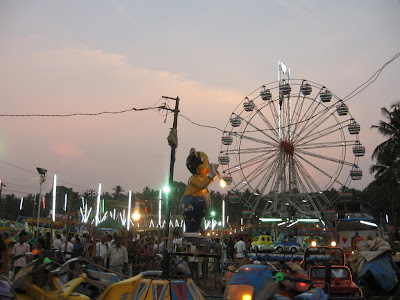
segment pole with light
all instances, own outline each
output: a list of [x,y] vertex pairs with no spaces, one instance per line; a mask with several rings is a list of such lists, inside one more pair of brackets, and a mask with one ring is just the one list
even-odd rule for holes
[[40,175],[39,181],[40,185],[39,195],[38,202],[38,208],[37,225],[37,231],[36,236],[38,239],[39,235],[39,231],[40,215],[40,209],[41,205],[40,205],[42,189],[42,185],[45,180],[45,175],[47,171],[46,169],[41,168],[37,167],[37,170]]

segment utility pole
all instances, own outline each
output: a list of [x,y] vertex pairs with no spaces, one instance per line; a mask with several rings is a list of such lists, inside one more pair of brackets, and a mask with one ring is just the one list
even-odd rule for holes
[[[171,189],[173,183],[174,167],[176,156],[176,149],[178,144],[177,131],[177,124],[179,112],[179,101],[180,101],[179,97],[173,98],[165,96],[161,97],[165,99],[175,100],[175,110],[167,109],[174,113],[173,127],[172,127],[168,137],[168,143],[171,147],[170,166],[170,171],[168,184]],[[166,222],[164,240],[163,268],[162,276],[166,280],[169,276],[170,261],[170,257],[167,246],[169,232],[170,214],[170,203],[167,195],[165,200],[166,212]]]
[[4,216],[6,210],[5,207],[5,203],[3,202],[1,197],[3,185],[1,177],[0,179],[0,203],[1,217],[5,217]]
[[39,232],[40,218],[40,203],[42,195],[42,185],[45,180],[45,175],[47,171],[46,169],[41,168],[37,168],[38,173],[40,174],[39,181],[40,185],[40,189],[38,203],[38,208],[37,225],[36,237],[38,240],[39,236]]

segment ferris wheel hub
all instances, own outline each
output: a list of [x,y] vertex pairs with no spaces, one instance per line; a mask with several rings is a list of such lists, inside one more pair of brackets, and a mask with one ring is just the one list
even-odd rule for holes
[[293,143],[292,143],[288,141],[282,141],[281,144],[281,148],[283,148],[284,152],[288,155],[293,155],[294,150],[294,146]]

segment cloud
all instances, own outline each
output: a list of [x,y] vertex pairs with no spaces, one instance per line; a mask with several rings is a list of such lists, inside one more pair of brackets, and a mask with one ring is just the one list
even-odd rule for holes
[[[243,100],[243,93],[234,88],[219,88],[211,87],[204,83],[166,70],[155,70],[137,67],[128,63],[124,56],[112,52],[90,49],[85,45],[77,45],[65,47],[40,48],[41,40],[26,39],[15,42],[9,41],[6,59],[0,58],[1,65],[0,78],[3,88],[0,94],[4,99],[9,99],[3,106],[3,110],[11,114],[53,114],[92,113],[106,111],[122,111],[133,107],[141,108],[153,105],[163,96],[180,97],[180,112],[197,123],[223,128],[228,120],[232,109]],[[95,117],[84,116],[65,118],[10,118],[6,133],[11,136],[18,137],[9,141],[8,146],[10,155],[4,159],[8,161],[20,161],[23,168],[25,163],[21,161],[19,156],[26,141],[33,137],[30,148],[40,162],[51,172],[49,165],[62,177],[73,178],[73,182],[82,186],[90,186],[89,180],[95,182],[99,180],[110,187],[118,184],[127,189],[132,188],[139,190],[145,186],[157,187],[157,185],[165,182],[165,174],[161,170],[168,170],[170,151],[166,138],[173,121],[172,113],[166,118],[152,111],[145,111]],[[198,127],[180,117],[178,126],[179,146],[177,154],[176,180],[186,181],[187,172],[185,164],[185,160],[190,148],[196,145],[216,158],[219,151],[221,133],[216,130]],[[159,170],[158,172],[140,172],[136,170]],[[170,108],[175,105],[174,101],[169,100]],[[14,46],[19,49],[18,53],[13,53]],[[67,136],[68,141],[59,139]],[[81,171],[76,175],[76,168]],[[40,145],[51,145],[48,148]]]
[[51,148],[55,153],[57,155],[62,157],[66,157],[73,158],[82,157],[84,154],[84,150],[80,149],[78,146],[71,144],[55,144],[57,145],[53,145]]

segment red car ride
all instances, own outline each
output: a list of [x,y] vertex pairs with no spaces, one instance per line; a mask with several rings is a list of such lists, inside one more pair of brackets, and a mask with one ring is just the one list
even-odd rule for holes
[[[313,286],[321,288],[332,297],[341,297],[345,298],[358,297],[362,297],[363,294],[360,288],[353,282],[351,273],[349,268],[345,266],[311,266],[309,270],[310,279]],[[330,281],[329,288],[326,284],[327,280]],[[325,272],[330,269],[330,276]]]

